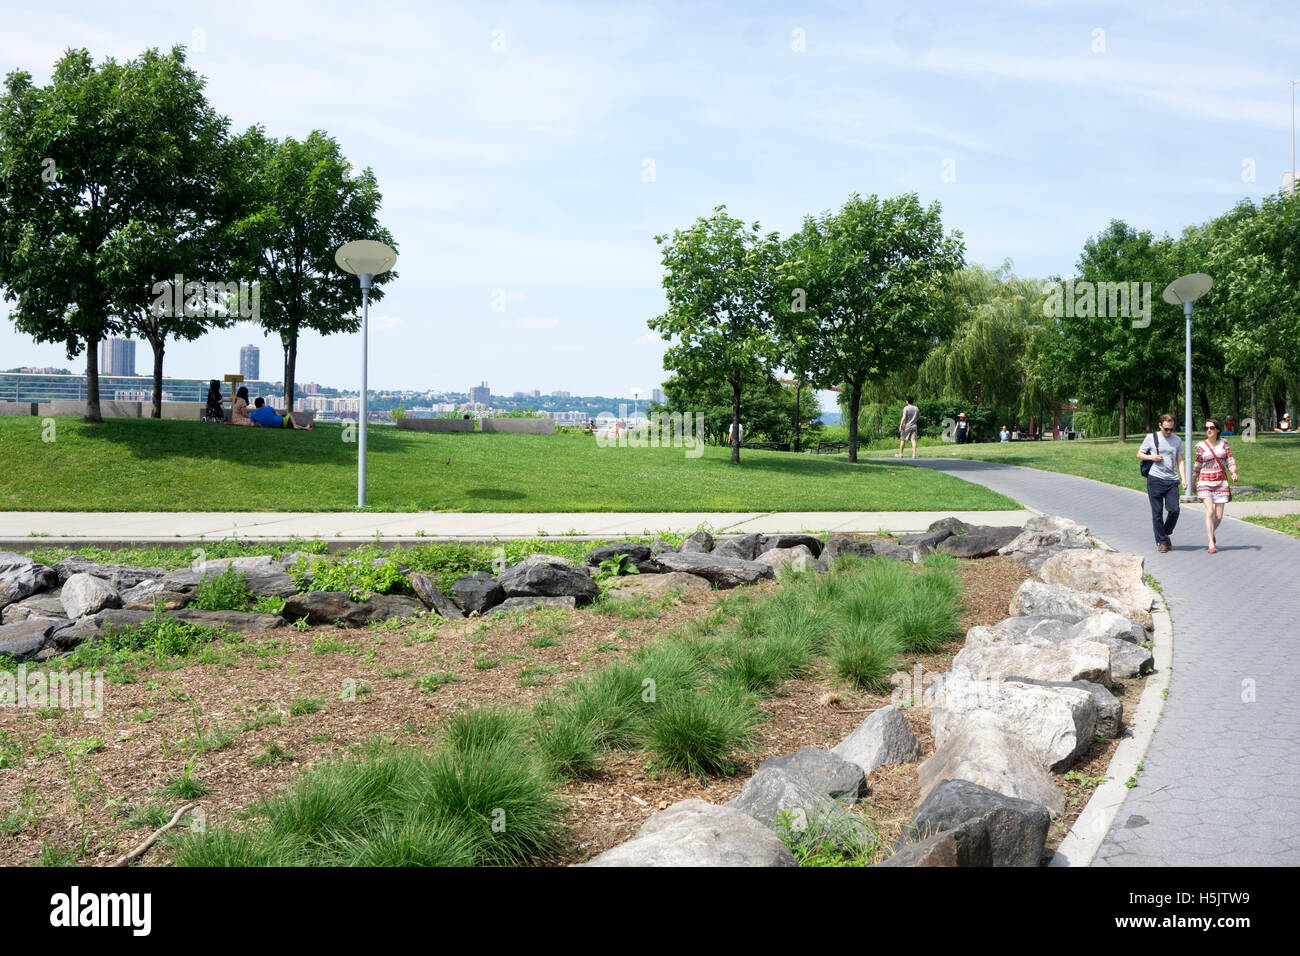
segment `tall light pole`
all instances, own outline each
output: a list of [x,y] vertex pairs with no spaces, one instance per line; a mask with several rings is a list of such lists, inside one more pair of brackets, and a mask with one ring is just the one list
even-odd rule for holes
[[1185,319],[1185,418],[1184,463],[1187,488],[1182,500],[1194,500],[1192,493],[1189,456],[1192,448],[1192,370],[1191,325],[1193,303],[1212,287],[1212,277],[1203,273],[1192,273],[1180,277],[1169,284],[1165,289],[1162,298],[1169,304],[1182,306]]
[[357,275],[360,281],[363,299],[363,314],[361,351],[362,367],[359,420],[358,455],[358,484],[357,507],[366,507],[366,444],[368,409],[368,299],[374,275],[388,271],[395,264],[396,252],[384,243],[371,240],[359,240],[344,244],[336,252],[335,261],[343,270]]
[[639,396],[641,389],[638,387],[632,387],[630,390],[634,397],[634,420],[639,416]]
[[1292,114],[1291,135],[1291,153],[1292,159],[1285,183],[1288,187],[1286,191],[1288,195],[1294,193],[1296,186],[1296,152],[1295,93],[1296,85],[1300,84],[1300,80],[1293,80],[1290,85]]

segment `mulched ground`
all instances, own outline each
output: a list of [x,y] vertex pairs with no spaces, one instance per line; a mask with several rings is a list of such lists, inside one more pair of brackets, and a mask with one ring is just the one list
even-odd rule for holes
[[[106,684],[103,717],[0,707],[0,777],[0,865],[35,865],[47,845],[63,853],[86,851],[80,865],[105,865],[143,840],[152,827],[129,823],[133,807],[159,804],[172,809],[187,801],[161,792],[192,762],[193,777],[210,789],[200,800],[210,825],[231,823],[259,797],[291,786],[303,767],[347,753],[349,746],[377,737],[428,743],[445,717],[468,702],[531,706],[562,684],[708,611],[722,592],[695,592],[651,618],[630,618],[586,610],[444,622],[435,618],[362,630],[283,628],[247,636],[243,644],[216,646],[214,661],[148,671],[133,683]],[[560,787],[568,801],[566,842],[552,864],[578,863],[629,838],[652,813],[693,795],[718,804],[736,795],[760,761],[807,745],[834,746],[875,709],[890,702],[890,694],[865,694],[838,686],[826,676],[791,682],[764,705],[770,716],[759,728],[757,745],[730,777],[699,780],[654,771],[646,754],[617,752],[604,756],[597,776]],[[964,628],[1004,619],[1011,594],[1031,572],[1008,558],[960,562],[967,589]],[[917,803],[916,765],[877,769],[860,807],[887,843],[896,838]],[[960,643],[949,653],[907,658],[907,670],[927,675],[946,671]],[[1116,741],[1095,746],[1076,769],[1090,777],[1103,775]],[[926,708],[915,706],[904,709],[928,756],[934,750]],[[1087,801],[1088,789],[1075,788],[1066,827]],[[144,859],[144,865],[165,865],[168,848],[160,844]],[[275,748],[287,756],[278,762],[252,763]],[[1128,706],[1140,693],[1140,684],[1132,681],[1123,698]],[[780,586],[766,581],[753,590],[764,594]],[[1053,826],[1053,846],[1065,829]],[[211,748],[199,750],[200,732]]]

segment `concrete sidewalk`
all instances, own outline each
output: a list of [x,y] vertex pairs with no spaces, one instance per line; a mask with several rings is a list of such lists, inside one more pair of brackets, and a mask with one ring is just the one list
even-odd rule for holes
[[340,545],[373,541],[378,534],[383,541],[396,542],[534,537],[539,535],[602,538],[663,532],[689,532],[702,527],[714,533],[874,532],[881,530],[906,533],[926,530],[933,521],[951,514],[972,523],[999,525],[1021,524],[1034,512],[1020,511],[851,512],[620,513],[309,513],[263,512],[246,513],[138,512],[132,513],[0,512],[0,550],[70,543],[106,546],[129,543],[178,544],[234,538],[271,541],[318,537]]

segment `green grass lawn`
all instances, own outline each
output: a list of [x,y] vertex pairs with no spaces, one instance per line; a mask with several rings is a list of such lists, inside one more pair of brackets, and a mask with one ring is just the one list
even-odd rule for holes
[[[918,449],[918,455],[928,457],[961,457],[1035,468],[1085,477],[1136,490],[1145,490],[1145,481],[1140,474],[1136,454],[1144,435],[1136,435],[1122,445],[1112,438],[1079,441],[984,443],[960,446],[933,441]],[[1300,486],[1300,438],[1263,435],[1252,444],[1230,436],[1228,441],[1239,470],[1240,483],[1266,491],[1279,491]],[[892,453],[873,450],[868,455],[892,457]],[[1193,435],[1196,441],[1204,439],[1203,435]],[[910,444],[905,454],[911,455]]]
[[[542,512],[585,511],[824,511],[994,510],[1019,508],[1016,502],[969,482],[921,469],[899,468],[889,461],[869,460],[852,466],[840,457],[745,451],[740,467],[730,466],[724,447],[705,447],[703,457],[689,459],[680,448],[601,448],[590,435],[434,434],[375,427],[368,430],[368,503],[376,511]],[[0,417],[0,510],[175,511],[352,511],[356,500],[356,444],[345,442],[341,426],[324,424],[312,431],[239,428],[191,421],[117,419],[90,426],[75,418],[56,418],[52,437],[36,417]]]
[[1300,538],[1300,513],[1278,516],[1253,516],[1245,518],[1244,520],[1288,534],[1295,537]]

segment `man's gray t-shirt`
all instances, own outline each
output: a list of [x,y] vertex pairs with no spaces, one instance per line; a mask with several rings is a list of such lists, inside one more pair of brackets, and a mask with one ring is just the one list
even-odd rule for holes
[[1177,456],[1183,453],[1182,439],[1176,434],[1172,434],[1167,438],[1157,432],[1145,437],[1140,449],[1143,454],[1162,454],[1162,461],[1153,462],[1148,476],[1169,481],[1180,481],[1180,476],[1177,470]]
[[919,416],[919,407],[910,404],[904,406],[903,413],[903,418],[901,426],[904,431],[916,426]]

